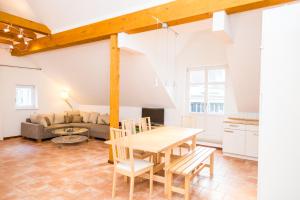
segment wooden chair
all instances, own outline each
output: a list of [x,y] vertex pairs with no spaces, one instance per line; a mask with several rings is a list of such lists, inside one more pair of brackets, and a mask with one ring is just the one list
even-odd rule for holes
[[[138,133],[136,132],[136,128],[135,124],[133,120],[122,120],[121,125],[122,123],[122,130],[126,132],[127,135],[130,135]],[[134,157],[138,159],[142,159],[151,158],[149,157],[153,154],[150,153],[138,150],[134,150]]]
[[[181,122],[181,126],[183,127],[192,128],[197,128],[197,121],[195,117],[193,116],[182,116]],[[189,151],[191,150],[192,142],[193,141],[189,141],[184,143],[179,146],[179,153],[181,157],[182,155],[182,149],[187,149]]]
[[135,122],[133,120],[129,119],[127,120],[122,120],[121,123],[123,132],[124,131],[126,131],[127,134],[136,134],[136,129]]
[[130,190],[129,199],[131,200],[133,199],[134,183],[135,177],[148,172],[150,173],[150,197],[153,190],[153,163],[145,160],[134,159],[133,154],[133,150],[131,147],[125,148],[129,146],[126,139],[121,140],[125,135],[124,130],[111,128],[110,131],[110,137],[112,141],[112,147],[114,163],[113,183],[112,192],[112,198],[115,198],[116,189],[117,173],[130,177]]
[[143,117],[145,118],[141,118],[139,124],[139,132],[142,132],[149,131],[153,128],[151,128],[151,124],[150,117]]

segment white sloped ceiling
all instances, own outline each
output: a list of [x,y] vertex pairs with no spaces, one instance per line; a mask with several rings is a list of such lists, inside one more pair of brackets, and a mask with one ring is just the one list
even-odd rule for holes
[[[43,69],[47,74],[61,85],[62,89],[66,88],[70,89],[70,94],[73,99],[80,104],[95,105],[109,105],[109,45],[109,41],[101,41],[57,50],[28,56],[32,61]],[[166,91],[150,63],[144,55],[136,55],[125,51],[121,51],[120,96],[121,105],[126,106],[145,106],[168,107],[174,107],[172,100]]]

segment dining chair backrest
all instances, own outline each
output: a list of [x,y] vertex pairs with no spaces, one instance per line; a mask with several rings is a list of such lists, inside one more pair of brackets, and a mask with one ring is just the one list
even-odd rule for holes
[[141,118],[139,124],[139,130],[140,132],[149,131],[151,130],[151,122],[150,117],[143,117],[145,118]]
[[122,120],[121,125],[122,123],[122,130],[126,132],[127,135],[136,134],[136,129],[135,124],[133,120],[129,119],[130,120]]
[[126,132],[123,130],[122,129],[110,128],[110,138],[112,142],[112,148],[113,154],[114,164],[116,164],[119,162],[126,162],[130,161],[131,166],[132,170],[134,170],[133,165],[134,161],[133,160],[133,152],[132,148],[128,144],[128,138],[123,138],[126,136]]

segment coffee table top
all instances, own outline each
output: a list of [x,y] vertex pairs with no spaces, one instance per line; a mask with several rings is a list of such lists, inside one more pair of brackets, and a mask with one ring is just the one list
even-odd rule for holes
[[88,132],[88,129],[86,128],[62,128],[54,130],[53,131],[52,133],[56,135],[75,135],[84,133]]
[[80,135],[69,135],[67,136],[63,136],[57,137],[52,139],[51,141],[57,144],[73,144],[83,142],[88,140],[88,137]]

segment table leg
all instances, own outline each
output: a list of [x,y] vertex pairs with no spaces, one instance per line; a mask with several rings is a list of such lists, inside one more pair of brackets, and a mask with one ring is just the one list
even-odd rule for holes
[[164,158],[165,166],[165,183],[164,185],[165,195],[169,194],[168,193],[168,185],[169,177],[168,168],[170,164],[171,154],[171,149],[169,149],[165,151],[165,160]]
[[193,151],[196,147],[197,136],[193,136],[192,139],[192,144],[191,148]]

